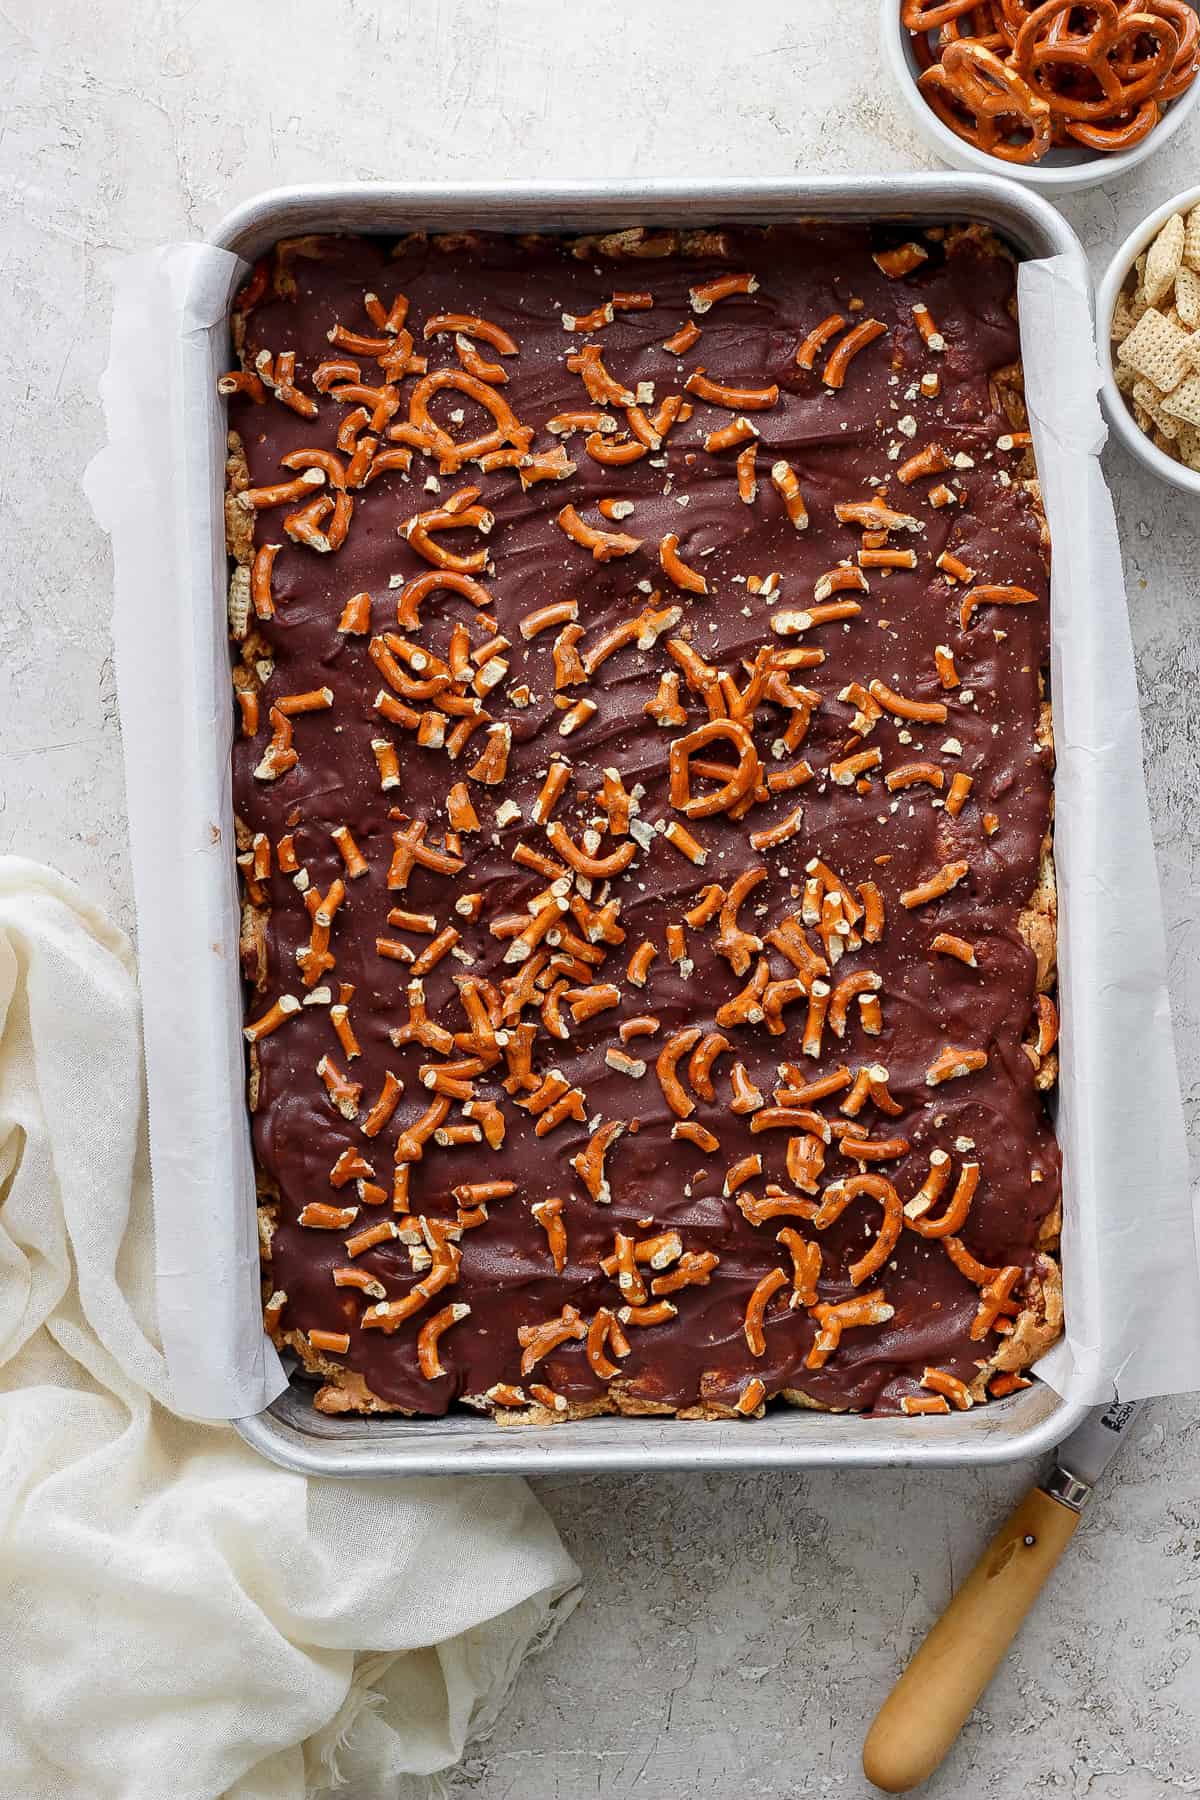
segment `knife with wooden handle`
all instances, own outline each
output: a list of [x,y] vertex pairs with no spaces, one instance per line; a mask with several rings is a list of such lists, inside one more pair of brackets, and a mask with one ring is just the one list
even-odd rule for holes
[[1077,1527],[1084,1506],[1140,1407],[1137,1402],[1095,1407],[1058,1450],[1055,1469],[1045,1485],[1033,1488],[1001,1527],[908,1664],[871,1726],[863,1748],[863,1770],[872,1784],[890,1793],[902,1793],[922,1783],[939,1766],[987,1685]]

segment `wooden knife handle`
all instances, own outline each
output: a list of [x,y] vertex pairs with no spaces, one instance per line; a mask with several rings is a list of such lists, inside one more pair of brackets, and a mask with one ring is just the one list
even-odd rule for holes
[[863,1766],[868,1780],[889,1793],[904,1792],[924,1781],[942,1761],[996,1669],[1078,1525],[1080,1514],[1035,1487],[1009,1517],[909,1662],[871,1726],[864,1745]]

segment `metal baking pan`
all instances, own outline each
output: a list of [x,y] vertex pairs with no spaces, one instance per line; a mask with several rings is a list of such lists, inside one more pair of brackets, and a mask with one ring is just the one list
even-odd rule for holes
[[[760,1420],[710,1422],[606,1416],[544,1428],[506,1427],[461,1412],[438,1420],[328,1417],[314,1411],[307,1382],[294,1374],[289,1388],[264,1412],[236,1423],[243,1438],[272,1460],[302,1473],[361,1476],[643,1471],[999,1463],[1044,1451],[1073,1429],[1087,1409],[1064,1401],[1041,1383],[969,1413],[906,1419],[870,1419],[780,1407]],[[210,240],[252,262],[279,238],[320,231],[398,234],[411,230],[594,231],[644,224],[708,225],[794,221],[799,218],[904,220],[927,225],[957,219],[988,223],[1026,259],[1065,255],[1083,269],[1083,250],[1069,226],[1043,199],[1014,183],[996,177],[938,173],[878,177],[583,184],[443,186],[370,183],[300,187],[266,192],[227,215]],[[212,394],[197,403],[219,404]],[[224,617],[224,596],[214,598]]]

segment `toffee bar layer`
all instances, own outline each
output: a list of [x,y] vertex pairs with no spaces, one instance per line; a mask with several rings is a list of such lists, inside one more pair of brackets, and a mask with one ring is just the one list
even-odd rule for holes
[[322,1411],[439,1415],[463,1403],[506,1421],[543,1423],[605,1412],[757,1417],[772,1402],[881,1414],[947,1412],[1008,1394],[1060,1328],[1059,1155],[1043,1099],[1056,1071],[1047,542],[1022,396],[1012,256],[981,228],[809,225],[577,237],[298,237],[263,258],[234,304],[227,507],[237,737],[233,776],[244,903],[242,948],[267,1329],[317,1377]]

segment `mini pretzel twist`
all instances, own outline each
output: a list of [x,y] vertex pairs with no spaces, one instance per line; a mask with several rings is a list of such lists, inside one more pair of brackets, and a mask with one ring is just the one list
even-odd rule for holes
[[676,1264],[669,1272],[655,1277],[651,1283],[651,1293],[657,1297],[663,1297],[689,1286],[708,1286],[713,1271],[721,1260],[716,1252],[683,1252]]
[[536,1203],[530,1207],[531,1215],[546,1233],[547,1245],[556,1274],[563,1274],[567,1259],[567,1234],[563,1214],[563,1202],[560,1198],[552,1197]]
[[[991,50],[971,39],[948,43],[941,58],[919,76],[918,87],[941,122],[974,147],[1001,160],[1019,164],[1037,163],[1051,146],[1053,121],[1049,104],[1013,66]],[[1013,143],[1009,135],[1015,122],[1029,134],[1021,142]]]
[[585,1344],[585,1352],[592,1371],[602,1380],[611,1380],[619,1374],[619,1367],[605,1355],[606,1345],[618,1358],[629,1354],[630,1346],[621,1329],[615,1314],[609,1308],[601,1307],[594,1316],[588,1329]]
[[[744,725],[727,718],[715,718],[672,743],[669,752],[670,797],[672,805],[691,819],[706,818],[731,809],[754,788],[759,774],[760,762],[752,737]],[[690,791],[689,762],[694,753],[722,738],[734,747],[738,759],[736,767],[716,792],[707,796],[693,798]]]
[[792,1309],[812,1307],[817,1304],[817,1287],[822,1265],[822,1252],[815,1242],[805,1239],[794,1227],[784,1227],[776,1233],[776,1241],[782,1243],[791,1253],[793,1264],[793,1291],[789,1304]]
[[595,1204],[611,1204],[611,1188],[605,1167],[605,1161],[609,1148],[626,1129],[624,1121],[614,1120],[601,1125],[592,1135],[585,1149],[571,1158],[571,1165],[587,1189]]
[[904,1207],[904,1224],[919,1235],[928,1238],[946,1238],[959,1232],[966,1220],[980,1177],[980,1166],[973,1162],[964,1162],[953,1195],[943,1214],[936,1219],[928,1216],[948,1184],[950,1172],[950,1159],[946,1153],[936,1150],[931,1153],[929,1173],[925,1181]]
[[718,916],[718,934],[714,948],[729,962],[735,976],[743,976],[749,968],[754,957],[763,947],[762,938],[739,927],[737,917],[740,908],[754,888],[768,877],[766,866],[761,864],[745,870],[731,884],[720,905]]
[[849,1265],[847,1273],[852,1285],[857,1286],[884,1266],[899,1238],[904,1222],[903,1207],[898,1193],[890,1181],[877,1174],[860,1174],[827,1186],[813,1221],[818,1230],[825,1229],[837,1219],[854,1198],[865,1196],[876,1200],[883,1209],[883,1220],[874,1244],[866,1254]]
[[975,7],[977,0],[901,0],[901,21],[905,28],[912,32],[924,32],[938,28],[953,20],[960,18]]
[[[1097,122],[1127,113],[1150,96],[1173,68],[1180,37],[1168,20],[1149,10],[1135,11],[1117,6],[1116,0],[1090,0],[1082,10],[1071,0],[1045,0],[1024,20],[1013,44],[1012,65],[1049,105],[1053,114],[1062,120]],[[1142,46],[1148,38],[1154,42],[1153,54],[1125,64],[1128,77],[1121,71],[1121,46]],[[1082,79],[1100,92],[1096,98],[1078,97],[1069,84]],[[1087,13],[1086,29],[1078,29],[1073,17],[1081,11]]]
[[811,1309],[811,1315],[817,1322],[819,1330],[806,1360],[806,1366],[811,1369],[822,1368],[839,1346],[842,1333],[846,1328],[885,1323],[894,1316],[894,1308],[885,1301],[882,1288],[835,1304],[821,1303]]
[[688,1119],[695,1110],[695,1105],[684,1089],[677,1072],[677,1065],[683,1057],[690,1052],[704,1035],[704,1027],[687,1027],[673,1032],[666,1041],[656,1060],[656,1073],[664,1096],[673,1113],[680,1119]]
[[422,1376],[428,1381],[444,1376],[445,1370],[440,1361],[439,1347],[441,1338],[449,1328],[471,1314],[471,1308],[467,1303],[456,1302],[448,1305],[429,1318],[422,1327],[418,1335],[418,1362]]
[[971,627],[974,610],[982,604],[1029,605],[1038,603],[1038,596],[1029,590],[1019,586],[981,585],[973,588],[964,596],[960,606],[960,626],[965,631]]
[[607,532],[588,525],[581,519],[573,505],[568,504],[561,509],[557,516],[557,523],[569,538],[591,552],[594,561],[604,562],[632,554],[641,548],[642,541],[627,534]]
[[485,536],[493,529],[494,515],[484,507],[473,504],[480,491],[477,487],[463,488],[443,506],[416,514],[405,522],[401,529],[410,546],[439,569],[469,575],[487,567],[488,553],[486,548],[467,553],[453,552],[441,543],[435,533],[452,530],[476,529]]
[[[420,437],[420,446],[438,454],[442,473],[455,473],[471,455],[508,443],[524,451],[532,439],[532,431],[520,425],[510,406],[493,386],[462,369],[447,368],[434,371],[421,379],[410,396],[408,424]],[[459,393],[476,402],[491,415],[496,429],[486,437],[466,442],[457,441],[435,421],[428,408],[435,395],[448,390]],[[394,436],[397,428],[390,428],[388,436]]]
[[782,1268],[776,1267],[761,1278],[755,1287],[747,1304],[743,1328],[747,1345],[752,1355],[759,1357],[765,1354],[766,1344],[763,1328],[765,1312],[770,1301],[779,1290],[788,1284],[788,1276]]
[[586,1339],[587,1330],[576,1307],[565,1304],[559,1317],[546,1320],[540,1325],[518,1327],[517,1338],[522,1350],[520,1365],[521,1375],[528,1375],[546,1355],[565,1343]]
[[688,1066],[688,1079],[695,1092],[710,1105],[716,1101],[716,1092],[712,1080],[712,1069],[717,1059],[733,1049],[728,1038],[721,1032],[714,1031],[706,1034],[697,1045],[690,1058]]
[[741,1024],[760,1024],[764,1017],[763,998],[770,979],[770,967],[765,959],[760,959],[750,980],[742,990],[720,1006],[715,1013],[716,1023],[722,1029]]

